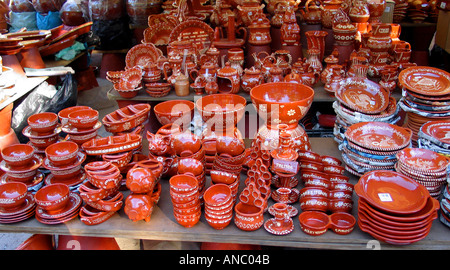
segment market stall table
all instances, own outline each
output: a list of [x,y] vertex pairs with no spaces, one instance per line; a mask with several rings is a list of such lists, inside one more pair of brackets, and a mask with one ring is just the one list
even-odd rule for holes
[[[46,225],[41,223],[34,218],[14,224],[0,224],[0,232],[16,232],[48,234],[95,236],[102,237],[116,237],[173,241],[212,242],[257,244],[270,246],[327,249],[364,249],[378,247],[382,249],[447,249],[450,245],[450,235],[446,226],[441,223],[438,219],[434,220],[430,233],[426,238],[413,244],[402,246],[395,246],[376,241],[369,235],[363,232],[357,227],[349,235],[338,235],[330,230],[320,236],[310,236],[301,231],[297,215],[293,218],[295,229],[290,235],[280,236],[272,235],[262,228],[252,232],[242,231],[232,222],[224,230],[216,230],[209,226],[205,219],[203,213],[199,223],[191,228],[186,228],[178,224],[174,218],[172,205],[169,194],[169,185],[167,179],[162,179],[162,193],[161,198],[151,217],[149,222],[140,221],[135,223],[129,219],[122,209],[108,220],[98,225],[92,226],[85,225],[77,218],[64,224],[54,225]],[[341,154],[332,138],[310,138],[312,150],[322,155],[330,155],[341,159]],[[357,218],[357,195],[353,194],[354,203],[352,214]],[[355,177],[350,175],[350,182],[354,184],[359,180]],[[264,213],[265,220],[271,217],[269,213]],[[299,209],[299,202],[292,204]],[[244,173],[241,179],[242,184],[245,178]],[[302,188],[303,184],[299,184],[298,188]],[[269,199],[270,204],[275,203]],[[128,193],[124,192],[125,197]]]

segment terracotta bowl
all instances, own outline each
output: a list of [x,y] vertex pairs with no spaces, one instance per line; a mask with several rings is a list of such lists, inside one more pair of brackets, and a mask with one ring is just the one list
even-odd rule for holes
[[335,233],[343,235],[348,234],[353,231],[353,229],[356,223],[356,220],[354,216],[350,214],[346,213],[334,213],[329,216],[331,224],[331,228]]
[[11,166],[16,166],[18,167],[25,166],[30,163],[32,159],[35,152],[34,148],[30,145],[26,144],[14,144],[3,148],[1,154],[4,161]]
[[119,168],[107,161],[95,161],[89,163],[85,165],[85,171],[88,178],[91,183],[95,186],[99,188],[108,189],[115,188],[119,184],[122,179]]
[[329,207],[329,200],[328,198],[320,197],[304,197],[299,200],[300,202],[300,207],[302,211],[319,211],[324,212],[328,211]]
[[328,229],[329,223],[330,221],[328,215],[322,212],[314,211],[304,211],[306,212],[302,212],[299,216],[299,220],[302,231],[309,235],[316,236],[318,236],[324,234]]
[[45,150],[46,157],[56,166],[60,166],[67,165],[73,163],[77,159],[77,155],[79,150],[79,146],[75,142],[67,141],[63,141],[65,142],[60,142],[49,145]]
[[87,109],[85,110],[80,110],[73,112],[68,115],[68,122],[74,127],[80,129],[90,129],[94,127],[97,122],[99,117],[99,113],[97,110]]
[[266,120],[268,125],[285,124],[296,127],[298,123],[307,113],[312,103],[314,95],[314,90],[310,87],[302,84],[285,82],[276,82],[272,83],[267,83],[256,86],[250,92],[251,99],[260,117]]
[[240,229],[246,231],[253,231],[259,229],[263,225],[264,221],[263,212],[264,208],[262,208],[240,202],[236,204],[234,209],[235,211],[234,224]]
[[330,194],[328,193],[330,193],[329,189],[321,187],[305,187],[300,190],[300,198],[311,197],[320,197],[329,198]]
[[339,166],[342,165],[342,161],[335,157],[331,156],[328,156],[324,155],[326,156],[321,156],[321,162],[325,165],[335,165]]
[[217,230],[221,230],[228,226],[231,221],[232,217],[232,214],[227,216],[224,216],[224,218],[216,218],[212,216],[205,213],[205,218],[210,226]]
[[190,132],[185,132],[177,134],[173,137],[173,139],[171,145],[172,148],[178,156],[181,156],[186,157],[198,152],[202,146],[202,142],[200,138],[196,135]]
[[193,205],[194,206],[189,207],[179,208],[180,207],[175,207],[175,204],[173,209],[174,213],[176,213],[180,215],[189,215],[199,213],[197,212],[201,211],[201,205],[199,201],[198,202]]
[[346,182],[331,182],[330,189],[331,190],[336,190],[343,191],[351,193],[353,193],[354,187],[354,185],[350,183]]
[[330,174],[343,174],[345,172],[345,168],[343,166],[335,165],[327,165],[323,167],[323,171]]
[[304,160],[308,160],[317,162],[321,162],[322,158],[320,155],[314,152],[306,150],[298,150],[299,158],[300,159]]
[[31,143],[38,148],[43,150],[50,145],[56,143],[59,139],[59,134],[55,134],[54,136],[43,138],[29,138]]
[[71,106],[73,107],[69,107],[62,110],[58,113],[58,116],[62,125],[68,123],[69,116],[68,115],[73,112],[81,110],[90,109],[91,109],[90,107],[86,106]]
[[236,182],[239,178],[239,175],[226,172],[218,170],[211,170],[210,173],[211,181],[215,184],[224,184],[231,185],[231,184]]
[[300,166],[300,170],[307,169],[308,169],[320,172],[324,172],[324,170],[325,166],[320,162],[311,161],[305,160],[300,160],[299,164]]
[[58,123],[58,118],[57,114],[50,112],[42,112],[44,113],[39,113],[32,115],[28,117],[27,121],[33,131],[43,134],[50,134],[56,127]]
[[233,157],[237,156],[241,154],[245,151],[245,146],[244,141],[240,139],[235,137],[227,136],[219,136],[216,140],[216,150],[217,154],[227,154]]
[[194,110],[195,106],[193,102],[188,100],[168,100],[170,101],[165,101],[158,104],[154,106],[154,112],[156,117],[159,122],[163,125],[174,123],[176,123],[181,126],[182,125],[187,126],[192,120],[194,116]]
[[201,116],[203,120],[209,127],[217,129],[224,129],[236,126],[237,124],[243,117],[245,112],[246,100],[244,97],[234,94],[211,94],[202,97],[195,102],[195,105]]
[[119,185],[115,188],[111,189],[104,189],[98,188],[93,185],[88,181],[84,182],[86,183],[81,184],[78,190],[79,190],[81,198],[85,201],[90,201],[92,202],[100,200],[105,198],[115,193],[116,193],[120,186]]
[[17,207],[23,204],[28,193],[27,192],[27,185],[23,183],[15,182],[8,182],[10,183],[5,183],[0,185],[0,207],[7,209],[12,209]]
[[177,222],[184,227],[188,228],[192,227],[197,224],[200,219],[201,215],[201,214],[200,210],[199,212],[189,215],[180,215],[174,212],[174,216]]
[[65,207],[69,200],[70,189],[67,185],[63,184],[53,184],[42,187],[35,194],[35,200],[38,206],[49,213],[53,213],[57,212]]
[[331,181],[330,181],[326,179],[318,179],[320,178],[314,179],[315,178],[308,179],[304,179],[303,177],[304,186],[307,187],[320,187],[328,189],[331,187]]
[[328,210],[331,212],[335,213],[340,212],[344,212],[348,213],[352,211],[353,205],[353,200],[349,199],[333,199],[329,200]]
[[178,173],[181,174],[187,173],[191,173],[195,176],[197,176],[201,175],[204,171],[204,166],[202,162],[198,160],[190,158],[183,158],[178,160]]
[[171,192],[178,193],[189,193],[198,190],[198,182],[196,178],[195,177],[183,174],[184,175],[178,175],[172,176],[169,180],[170,188]]
[[205,204],[213,206],[219,206],[223,204],[228,202],[232,194],[231,188],[228,185],[224,184],[216,184],[211,186],[204,192],[203,198],[205,202]]

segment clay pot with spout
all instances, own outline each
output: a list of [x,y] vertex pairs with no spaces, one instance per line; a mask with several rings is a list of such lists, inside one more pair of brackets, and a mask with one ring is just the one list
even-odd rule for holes
[[339,86],[340,81],[344,78],[345,74],[345,70],[344,70],[342,65],[332,65],[331,67],[333,71],[332,75],[329,81],[324,87],[325,91],[330,95],[334,96],[334,94],[338,88]]
[[205,62],[198,70],[196,69],[192,69],[189,73],[190,78],[194,81],[198,79],[200,80],[199,81],[203,86],[204,87],[209,79],[215,79],[217,74],[217,70],[214,64],[210,62]]
[[305,4],[305,11],[301,10],[300,11],[303,17],[303,20],[308,24],[314,25],[315,24],[320,24],[321,22],[322,16],[322,12],[320,8],[320,5],[317,4],[317,0],[308,0]]
[[243,23],[246,26],[250,25],[251,22],[255,13],[262,11],[265,6],[265,4],[260,4],[260,1],[254,0],[246,0],[242,1],[242,4],[237,6],[238,12]]

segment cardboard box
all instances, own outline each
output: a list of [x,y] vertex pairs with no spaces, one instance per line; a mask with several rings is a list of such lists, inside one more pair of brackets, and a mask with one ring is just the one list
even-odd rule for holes
[[436,28],[436,32],[435,43],[437,45],[443,49],[447,52],[450,53],[450,26],[449,28],[450,22],[450,11],[447,11],[439,10],[438,20]]

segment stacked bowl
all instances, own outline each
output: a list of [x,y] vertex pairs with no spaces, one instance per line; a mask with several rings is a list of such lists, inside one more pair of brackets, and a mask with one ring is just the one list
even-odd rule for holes
[[82,204],[82,198],[76,193],[71,191],[67,185],[59,183],[44,186],[35,193],[34,198],[37,204],[35,217],[41,223],[50,225],[63,223],[71,220],[77,217],[80,208]]
[[406,148],[397,154],[398,161],[395,166],[396,171],[401,173],[409,177],[425,187],[429,192],[432,197],[437,199],[440,197],[444,184],[447,183],[447,171],[450,160],[449,158],[431,150],[419,148]]
[[58,118],[57,114],[50,112],[45,112],[32,115],[27,119],[28,125],[22,130],[22,134],[30,140],[28,143],[36,149],[36,153],[43,154],[46,147],[54,143],[59,141],[59,135],[61,132],[61,126],[58,122]]
[[171,200],[173,205],[173,211],[175,219],[179,224],[187,228],[191,227],[198,223],[200,219],[201,215],[201,207],[199,189],[198,182],[196,178],[189,175],[176,175],[169,178]]
[[408,8],[408,2],[406,1],[396,1],[394,6],[393,17],[393,22],[395,23],[399,23],[403,21],[406,16],[406,15]]
[[114,89],[118,92],[121,97],[126,98],[132,98],[136,96],[142,88],[142,81],[143,71],[140,66],[135,66],[125,70],[121,73],[117,83],[114,84]]
[[13,144],[2,149],[2,157],[3,159],[0,164],[0,169],[6,173],[0,179],[1,183],[20,182],[25,183],[29,190],[37,190],[43,185],[44,174],[38,170],[44,161],[40,156],[35,154],[35,149],[31,145],[25,144]]
[[442,198],[440,200],[440,221],[445,225],[448,227],[450,227],[450,190],[449,185],[446,185],[446,187],[444,189]]
[[418,133],[422,125],[429,121],[444,120],[450,120],[450,74],[443,70],[436,68],[425,66],[418,66],[414,67],[410,67],[401,71],[398,78],[400,84],[403,90],[403,96],[399,102],[400,107],[407,113],[407,117],[405,121],[404,125],[413,131],[413,145],[416,146],[418,138]]
[[189,174],[194,177],[195,177],[198,182],[199,189],[199,193],[202,195],[204,193],[206,184],[206,173],[204,169],[204,164],[200,161],[196,159],[192,158],[182,158],[178,160],[178,174]]
[[204,201],[204,205],[205,217],[209,225],[215,229],[220,230],[225,228],[230,223],[233,216],[233,210],[234,202],[231,189],[228,185],[224,184],[214,184],[209,187],[205,192],[203,197]]
[[394,171],[378,170],[374,170],[363,175],[355,186],[355,192],[359,196],[358,209],[358,219],[357,223],[362,231],[367,233],[376,239],[394,245],[404,245],[411,244],[425,238],[430,231],[432,225],[432,221],[437,218],[437,212],[439,209],[439,201],[431,197],[427,189],[412,179],[400,173]]
[[106,161],[94,161],[85,165],[85,170],[88,181],[80,185],[78,189],[79,193],[85,204],[80,211],[80,220],[87,225],[94,225],[99,224],[107,220],[119,210],[120,210],[123,204],[123,194],[119,190],[122,177],[119,168]]
[[231,190],[233,199],[236,203],[237,198],[237,194],[239,189],[240,179],[240,174],[235,174],[227,172],[214,170],[211,170],[210,173],[211,180],[211,184],[224,184],[229,186]]
[[67,134],[66,140],[74,142],[80,146],[85,142],[97,137],[97,133],[101,126],[101,122],[98,121],[99,112],[87,106],[73,106],[64,109],[59,112],[58,116],[62,125],[62,131]]
[[[347,78],[340,82],[339,87],[336,91],[335,95],[337,99],[332,105],[336,114],[336,121],[334,127],[335,140],[339,143],[344,140],[344,133],[349,126],[360,122],[366,122],[370,121],[383,122],[394,124],[401,118],[398,115],[399,110],[396,99],[390,96],[389,90],[374,82],[364,78],[355,76]],[[354,65],[358,67],[362,65]]]
[[29,192],[27,187],[24,183],[16,182],[10,182],[6,183],[0,184],[0,223],[5,224],[14,223],[25,220],[35,215],[35,201],[33,195]]
[[228,136],[218,136],[216,140],[216,153],[215,158],[213,162],[213,170],[220,170],[228,172],[235,174],[239,174],[243,167],[244,162],[247,156],[247,152],[245,150],[245,146],[244,141],[236,137]]
[[54,143],[45,149],[45,157],[42,166],[51,172],[44,180],[46,185],[59,183],[67,185],[72,190],[77,189],[81,183],[82,183],[87,179],[82,165],[86,158],[86,154],[81,151],[76,143],[68,141]]
[[347,171],[357,176],[361,176],[365,173],[374,170],[393,170],[397,159],[396,154],[405,148],[410,147],[412,134],[411,130],[392,124],[381,122],[360,122],[349,127],[344,134],[346,139],[338,146],[342,152],[342,156]]
[[430,121],[421,126],[418,135],[418,141],[417,141],[419,148],[423,148],[431,150],[439,153],[446,156],[450,156],[450,141],[447,137],[447,133],[450,129],[450,121]]

